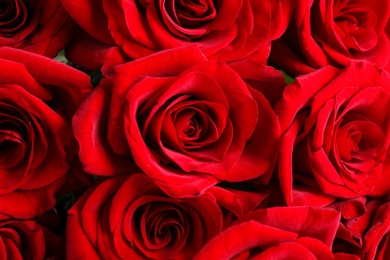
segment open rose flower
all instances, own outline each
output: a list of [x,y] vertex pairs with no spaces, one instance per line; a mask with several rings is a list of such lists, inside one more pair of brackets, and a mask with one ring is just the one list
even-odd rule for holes
[[5,221],[0,221],[0,259],[63,259],[65,254],[65,246],[61,238],[56,235],[44,227],[33,221],[29,220],[9,220]]
[[270,179],[277,156],[280,133],[279,123],[267,99],[258,91],[251,88],[240,78],[238,74],[226,65],[207,60],[196,45],[166,51],[116,67],[114,71],[106,76],[92,94],[81,106],[73,120],[75,135],[80,145],[80,158],[87,172],[104,176],[110,176],[127,173],[135,167],[131,159],[164,190],[171,195],[185,197],[201,193],[221,180],[236,181],[247,180],[261,176],[265,184]]
[[289,27],[281,40],[275,42],[272,47],[271,59],[291,74],[303,74],[325,66],[329,64],[340,67],[347,65],[350,60],[356,60],[365,61],[383,67],[389,62],[390,52],[390,42],[385,30],[390,14],[390,2],[386,0],[372,1],[356,0],[358,1],[340,0],[331,1],[329,0],[314,0],[316,1],[302,0],[297,4],[294,16]]
[[390,104],[390,79],[389,74],[368,63],[358,62],[352,62],[343,71],[329,66],[310,74],[300,77],[293,83],[286,87],[283,98],[275,108],[280,118],[280,122],[283,133],[279,165],[279,176],[282,190],[289,205],[325,205],[337,198],[352,198],[364,195],[379,196],[384,195],[389,192],[390,171],[389,167],[390,157],[389,151],[390,134],[389,130],[390,122],[388,111]]
[[59,0],[29,0],[25,1],[17,0],[9,0],[5,1],[1,1],[0,10],[0,46],[6,46],[19,48],[49,57],[53,57],[62,49],[69,40],[73,32],[74,24]]
[[0,188],[0,218],[7,218],[11,216],[19,218],[31,218],[53,207],[56,201],[54,195],[61,185],[69,168],[71,158],[77,152],[76,141],[73,137],[70,121],[75,110],[91,87],[87,75],[56,61],[31,53],[2,46],[0,50]]
[[224,215],[219,203],[225,208],[226,212],[233,212],[239,218],[254,208],[262,197],[256,194],[236,193],[216,187],[211,191],[194,198],[179,200],[167,196],[150,178],[143,174],[136,173],[132,175],[123,175],[95,183],[76,203],[69,212],[67,227],[67,254],[70,259],[79,259],[80,257],[94,259],[189,259],[208,241],[222,230]]
[[336,232],[338,225],[340,216],[338,212],[328,209],[318,209],[306,207],[287,208],[279,207],[272,208],[254,211],[238,221],[230,227],[223,231],[207,243],[194,258],[194,260],[211,259],[219,260],[226,259],[322,259],[357,259],[359,258],[346,254],[333,254],[331,248]]
[[[110,45],[114,43],[122,47],[127,56],[133,59],[143,57],[160,50],[168,49],[187,45],[191,43],[198,43],[205,55],[214,60],[234,60],[251,55],[258,60],[265,61],[269,53],[269,45],[272,40],[278,38],[284,31],[289,21],[292,11],[292,4],[288,1],[264,0],[266,1],[232,0],[227,4],[219,0],[183,1],[142,1],[138,0],[126,1],[119,1],[101,0],[97,1],[85,0],[61,0],[66,9],[79,25],[88,33],[104,44]],[[77,51],[71,50],[70,60],[76,59],[80,63],[88,65],[87,57],[81,58],[76,56]],[[88,46],[76,42],[84,39],[79,37],[73,41],[77,48],[85,48],[88,52]],[[97,57],[91,56],[92,60]]]

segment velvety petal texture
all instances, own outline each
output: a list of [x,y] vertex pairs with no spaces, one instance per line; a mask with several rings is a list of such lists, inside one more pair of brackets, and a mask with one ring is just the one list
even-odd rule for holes
[[[134,162],[164,190],[170,195],[184,197],[200,194],[221,180],[240,181],[251,179],[266,174],[264,182],[268,181],[276,161],[280,131],[279,122],[268,101],[259,90],[253,89],[242,80],[236,72],[224,64],[208,61],[196,45],[167,51],[116,67],[114,71],[106,76],[92,94],[81,106],[73,119],[73,127],[80,146],[80,157],[86,171],[97,175],[110,176],[131,172],[134,167]],[[263,148],[261,144],[270,144]]]
[[390,208],[389,202],[388,202],[381,205],[376,211],[374,217],[372,221],[372,225],[368,229],[364,237],[364,243],[361,249],[357,253],[361,258],[368,259],[386,259],[390,256],[389,247],[389,238],[390,224],[389,220]]
[[[54,194],[63,182],[72,159],[76,154],[77,145],[73,137],[70,124],[73,113],[84,97],[91,89],[88,76],[63,64],[41,56],[20,50],[4,47],[0,49],[0,94],[0,195],[1,199],[0,208],[1,214],[21,218],[29,218],[38,215],[54,206],[55,202]],[[18,208],[13,204],[18,200]],[[64,107],[65,103],[69,103],[69,107]]]
[[[191,199],[179,200],[167,196],[150,178],[143,174],[136,173],[130,176],[119,176],[103,181],[99,181],[89,188],[70,210],[67,227],[67,254],[70,260],[82,257],[93,259],[189,259],[208,241],[222,230],[223,218],[223,212],[212,192],[208,192],[203,195]],[[240,196],[236,196],[233,192],[226,191],[235,203],[222,199],[224,206],[228,209],[238,209],[250,204],[245,202],[240,203]],[[249,211],[244,209],[236,218]]]
[[340,216],[338,212],[328,209],[322,209],[306,207],[276,207],[263,210],[257,210],[250,213],[222,232],[205,245],[194,258],[195,260],[208,258],[217,259],[268,259],[272,258],[281,259],[334,259],[331,247],[337,229]]
[[16,0],[2,2],[0,10],[0,46],[7,46],[22,49],[53,58],[62,49],[69,40],[72,34],[73,30],[75,24],[63,7],[59,0],[28,0],[24,1]]
[[65,247],[63,241],[56,235],[44,227],[33,221],[29,220],[23,221],[19,220],[0,221],[0,259],[62,259],[65,252]]
[[[98,40],[105,44],[111,44],[113,40],[116,46],[120,46],[129,58],[134,59],[140,58],[162,50],[186,46],[192,43],[198,44],[204,54],[212,60],[224,61],[240,59],[247,56],[268,57],[270,44],[272,40],[279,38],[285,30],[292,14],[294,6],[290,1],[281,1],[269,0],[263,1],[241,0],[231,0],[227,6],[223,1],[217,0],[185,1],[173,0],[147,1],[136,0],[128,1],[119,1],[101,0],[97,1],[83,0],[78,1],[68,0],[61,0],[67,11],[85,31]],[[75,38],[74,45],[83,46],[77,43]]]
[[340,67],[346,66],[352,60],[358,60],[368,62],[380,67],[384,67],[389,63],[390,45],[389,39],[385,29],[387,23],[390,15],[390,4],[387,0],[375,1],[361,1],[337,0],[333,1],[321,0],[302,0],[297,2],[296,9],[292,20],[286,32],[280,40],[275,41],[272,48],[271,59],[285,70],[294,75],[305,74],[319,68],[329,65]]
[[[390,79],[388,73],[370,64],[361,62],[354,62],[341,71],[332,67],[326,67],[313,73],[300,77],[293,83],[286,87],[282,100],[276,105],[276,111],[279,116],[283,133],[281,154],[279,164],[279,176],[282,190],[289,205],[325,205],[337,198],[352,198],[364,195],[381,196],[389,192],[389,188],[387,184],[389,177],[389,119],[388,114],[382,111],[387,111],[390,106]],[[304,196],[306,191],[312,191],[312,197]],[[359,75],[366,75],[362,79]]]

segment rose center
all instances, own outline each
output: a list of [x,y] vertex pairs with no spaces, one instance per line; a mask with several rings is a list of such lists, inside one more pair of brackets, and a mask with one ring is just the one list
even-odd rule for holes
[[154,253],[158,254],[158,250],[164,249],[166,252],[170,252],[174,255],[185,245],[189,232],[188,233],[189,226],[187,216],[180,205],[163,201],[149,203],[137,209],[135,213],[136,217],[136,221],[132,224],[136,225],[142,238],[142,241],[135,241],[138,245],[143,247],[144,252],[148,251],[150,255],[148,256],[154,256]]
[[175,35],[188,40],[193,39],[197,39],[205,35],[211,29],[206,25],[216,17],[217,13],[216,9],[212,0],[194,0],[190,1],[186,0],[159,0],[160,4],[162,19],[168,30]]
[[334,4],[334,13],[335,29],[347,49],[352,50],[363,51],[367,51],[375,47],[377,43],[377,35],[375,30],[375,26],[377,22],[377,19],[375,13],[365,5],[357,4],[353,4],[348,1],[341,1],[341,0]]
[[206,1],[198,0],[190,1],[180,0],[175,3],[176,7],[176,10],[178,17],[187,17],[198,18],[202,18],[206,16],[210,13],[212,8],[208,8],[213,5],[211,1]]
[[197,132],[198,134],[200,130],[195,118],[193,116],[191,119],[187,121],[187,124],[184,129],[183,132],[187,137],[193,137],[195,134],[195,137]]
[[18,109],[8,102],[0,101],[0,169],[8,169],[17,166],[23,162],[27,152],[29,139],[28,136],[29,131],[28,128],[32,126],[28,126],[25,122],[29,120],[24,113],[19,113]]
[[25,4],[22,0],[0,0],[0,32],[1,36],[5,37],[10,36],[20,31],[25,27],[28,22],[29,17],[27,8]]
[[369,121],[353,121],[342,126],[338,129],[337,138],[337,142],[340,158],[344,163],[347,168],[368,171],[370,170],[383,161],[383,156],[385,144],[385,137],[379,126]]

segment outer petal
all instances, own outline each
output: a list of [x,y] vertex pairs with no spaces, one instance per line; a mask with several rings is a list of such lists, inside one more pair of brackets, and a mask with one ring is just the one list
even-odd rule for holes
[[113,42],[110,33],[108,29],[108,25],[106,16],[103,10],[102,0],[95,1],[91,0],[80,0],[82,1],[74,0],[61,0],[62,4],[75,21],[86,31],[93,36],[102,42],[106,44],[112,44]]

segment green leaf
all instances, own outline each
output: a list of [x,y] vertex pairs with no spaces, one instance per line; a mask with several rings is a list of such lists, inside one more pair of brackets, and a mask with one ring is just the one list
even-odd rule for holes
[[66,59],[64,54],[64,50],[62,50],[56,55],[58,56],[54,57],[54,60],[56,60],[63,63],[68,64],[68,60]]
[[295,81],[295,78],[287,74],[287,73],[282,70],[281,71],[284,77],[286,83],[289,84]]

